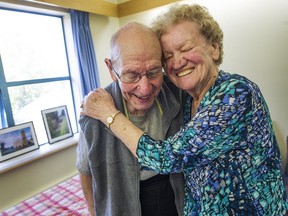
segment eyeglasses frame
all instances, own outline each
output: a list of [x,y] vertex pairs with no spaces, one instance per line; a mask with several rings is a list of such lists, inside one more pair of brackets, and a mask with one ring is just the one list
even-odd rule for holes
[[[121,82],[126,83],[136,83],[141,80],[142,77],[145,76],[149,79],[151,79],[147,77],[147,75],[149,72],[149,71],[144,74],[139,74],[138,78],[139,77],[140,78],[136,81],[131,82],[133,81],[130,82],[124,81],[121,79],[121,77],[117,72],[113,66],[112,61],[111,63],[111,59],[109,59],[110,64],[113,71],[119,80],[121,80]],[[162,75],[163,75],[165,74],[162,70]]]

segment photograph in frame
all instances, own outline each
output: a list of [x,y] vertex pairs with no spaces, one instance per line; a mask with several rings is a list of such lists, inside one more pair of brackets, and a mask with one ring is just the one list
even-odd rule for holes
[[38,149],[39,147],[34,127],[33,122],[29,122],[25,123],[10,127],[6,128],[0,129],[0,162],[10,159],[29,152]]
[[56,142],[73,136],[73,134],[69,117],[67,110],[67,107],[68,106],[65,105],[48,109],[46,109],[41,111],[48,139],[48,142],[51,144]]

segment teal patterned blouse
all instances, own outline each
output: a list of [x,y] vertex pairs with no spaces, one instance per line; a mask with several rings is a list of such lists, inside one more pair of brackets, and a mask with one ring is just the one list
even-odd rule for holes
[[262,215],[285,215],[288,208],[285,190],[282,177],[280,153],[274,132],[272,127],[272,123],[267,105],[257,85],[243,76],[235,75],[220,71],[216,82],[204,96],[193,118],[191,120],[190,109],[193,98],[188,96],[184,106],[185,124],[178,133],[164,141],[157,141],[145,134],[140,138],[137,153],[139,162],[144,169],[151,169],[164,174],[183,171],[185,180],[185,198],[184,215],[206,215],[210,216],[215,215]]

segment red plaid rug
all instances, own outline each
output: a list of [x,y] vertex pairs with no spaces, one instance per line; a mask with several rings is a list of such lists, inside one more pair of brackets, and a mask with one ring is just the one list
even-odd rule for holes
[[6,210],[0,214],[2,216],[57,216],[87,216],[89,215],[87,207],[81,187],[79,179],[79,175],[77,175],[71,178],[70,178],[65,181],[42,192],[37,195],[18,204]]

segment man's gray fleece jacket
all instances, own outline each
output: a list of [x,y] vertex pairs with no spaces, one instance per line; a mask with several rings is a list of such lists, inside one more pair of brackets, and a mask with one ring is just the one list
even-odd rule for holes
[[[80,132],[85,138],[88,145],[89,157],[89,167],[93,180],[93,190],[95,214],[98,216],[141,216],[141,209],[139,197],[140,185],[140,167],[136,158],[120,140],[116,138],[110,130],[101,122],[89,117],[82,117],[79,121],[81,128]],[[163,82],[163,86],[158,96],[158,100],[162,106],[163,112],[163,128],[167,137],[175,134],[183,123],[183,111],[180,105],[182,98],[182,92],[169,81]],[[175,194],[175,201],[179,216],[183,215],[184,195],[184,183],[182,173],[170,174],[170,181]],[[111,94],[114,99],[117,109],[124,113],[124,108],[120,89],[117,82],[114,82],[105,88]],[[80,173],[82,171],[78,169]]]

